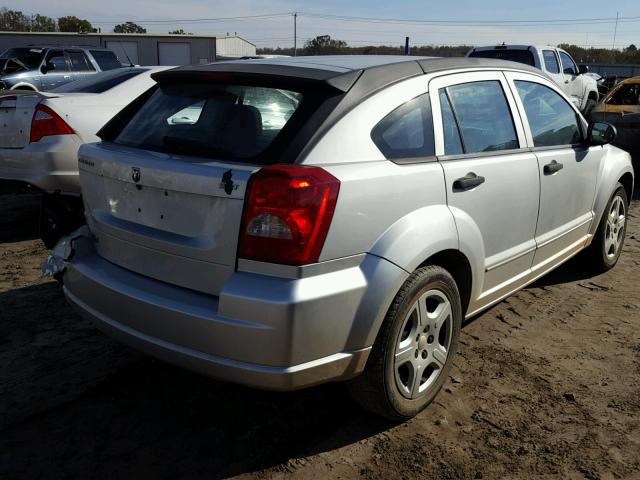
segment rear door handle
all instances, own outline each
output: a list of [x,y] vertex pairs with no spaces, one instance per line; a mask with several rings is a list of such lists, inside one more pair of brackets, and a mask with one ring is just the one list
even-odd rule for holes
[[69,79],[72,77],[69,75],[64,75],[63,78],[65,79]]
[[563,164],[559,163],[555,160],[552,161],[552,162],[544,166],[544,174],[549,175],[553,174],[559,171],[563,168]]
[[476,175],[474,172],[468,172],[465,176],[455,180],[453,183],[453,190],[466,190],[471,189],[480,185],[485,182],[485,177]]

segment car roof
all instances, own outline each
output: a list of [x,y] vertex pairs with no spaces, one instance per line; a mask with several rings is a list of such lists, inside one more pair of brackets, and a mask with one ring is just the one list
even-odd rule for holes
[[634,76],[636,77],[631,77],[624,80],[618,83],[625,84],[640,84],[640,76]]
[[520,63],[496,59],[457,57],[432,57],[380,55],[336,55],[334,56],[308,56],[226,61],[201,65],[190,65],[154,74],[154,79],[159,81],[182,78],[183,80],[194,76],[202,75],[212,78],[218,73],[223,77],[226,73],[255,78],[272,79],[276,77],[294,82],[323,83],[344,92],[357,84],[363,96],[391,84],[418,75],[450,70],[496,70],[504,69],[524,71],[545,77],[539,69]]

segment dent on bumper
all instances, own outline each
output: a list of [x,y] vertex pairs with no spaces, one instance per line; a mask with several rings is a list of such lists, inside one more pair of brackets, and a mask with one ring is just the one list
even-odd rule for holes
[[[386,268],[394,270],[399,268],[378,257],[364,256],[361,265],[304,279],[286,279],[248,273],[236,272],[218,297],[177,287],[127,271],[100,258],[93,249],[90,239],[83,237],[75,240],[73,256],[66,263],[64,279],[66,297],[80,314],[90,319],[102,330],[123,342],[154,356],[215,378],[267,389],[290,390],[330,381],[352,378],[364,369],[372,345],[361,344],[364,335],[353,336],[369,330],[359,317],[363,301],[369,303],[365,290],[371,281],[366,274],[384,275]],[[371,304],[366,304],[364,311],[371,312]],[[374,318],[365,320],[374,326]]]

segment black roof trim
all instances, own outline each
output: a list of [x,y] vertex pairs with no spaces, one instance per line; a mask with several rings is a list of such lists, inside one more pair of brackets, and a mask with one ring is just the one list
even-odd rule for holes
[[[201,78],[215,79],[216,73],[220,74],[220,79],[225,79],[224,73],[243,79],[265,84],[277,78],[285,84],[299,83],[324,84],[345,93],[355,86],[359,91],[361,98],[389,85],[417,75],[457,69],[512,69],[525,71],[546,77],[542,70],[520,63],[494,59],[460,57],[438,58],[408,57],[389,57],[389,62],[364,67],[354,60],[352,69],[343,64],[337,65],[326,64],[325,69],[320,62],[323,57],[318,57],[318,63],[300,62],[296,63],[296,58],[290,58],[285,61],[271,61],[267,59],[256,61],[240,61],[224,62],[202,65],[185,66],[152,74],[152,78],[160,83]],[[233,77],[226,77],[228,81]]]

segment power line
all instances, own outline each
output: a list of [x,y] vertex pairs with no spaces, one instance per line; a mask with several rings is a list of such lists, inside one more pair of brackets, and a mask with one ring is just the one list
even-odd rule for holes
[[[556,19],[520,20],[432,20],[410,19],[367,17],[309,13],[299,13],[299,16],[338,21],[370,23],[405,24],[440,25],[455,26],[493,26],[516,25],[532,25],[543,24],[566,25],[582,25],[608,23],[612,24],[616,22],[616,17],[590,18]],[[620,22],[640,22],[640,16],[636,16],[618,20]]]
[[[209,18],[195,19],[166,19],[144,20],[135,20],[136,23],[151,24],[196,23],[213,23],[231,21],[239,21],[259,19],[267,19],[281,17],[288,17],[292,15],[289,13],[279,13],[275,14],[269,14],[244,16]],[[106,24],[111,24],[124,23],[127,21],[97,21],[91,20],[90,22],[97,25]]]

